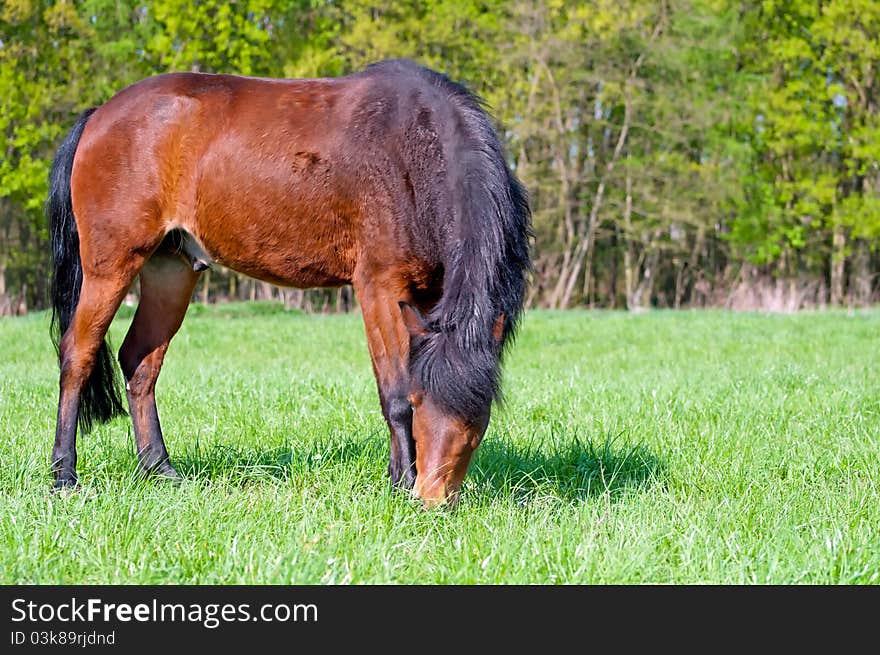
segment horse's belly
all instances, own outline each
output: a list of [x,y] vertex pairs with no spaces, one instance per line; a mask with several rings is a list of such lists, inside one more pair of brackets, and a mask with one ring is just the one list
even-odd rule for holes
[[334,167],[317,156],[309,157],[301,152],[288,156],[284,167],[273,164],[273,158],[256,158],[248,148],[240,147],[228,152],[206,157],[202,164],[204,172],[195,191],[192,232],[214,261],[252,277],[280,285],[301,287],[338,286],[350,282],[356,261],[356,203],[351,200],[353,190],[339,183]]
[[269,211],[267,207],[255,208],[235,216],[227,214],[201,220],[193,233],[213,261],[248,276],[275,284],[302,288],[339,286],[350,282],[355,264],[355,250],[350,221],[340,216],[289,207],[283,212]]

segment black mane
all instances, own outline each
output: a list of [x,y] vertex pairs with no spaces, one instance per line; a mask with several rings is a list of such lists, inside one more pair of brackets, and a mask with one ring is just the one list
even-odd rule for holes
[[[446,233],[447,238],[435,238],[444,275],[442,296],[425,320],[434,329],[426,336],[414,339],[411,345],[410,370],[429,395],[447,409],[469,420],[483,416],[493,401],[500,398],[500,368],[502,356],[516,330],[522,312],[529,271],[530,213],[526,191],[506,164],[505,153],[482,100],[469,89],[442,74],[401,59],[370,65],[364,73],[418,80],[434,91],[422,90],[415,111],[406,111],[418,125],[429,127],[438,137],[440,152],[419,154],[445,157],[448,177],[445,186],[448,192],[434,202],[436,229]],[[504,315],[500,339],[493,334],[497,318]],[[421,147],[430,149],[433,144],[417,139],[426,144]],[[420,161],[432,161],[430,156],[421,156]],[[414,166],[418,165],[415,156],[408,160]]]

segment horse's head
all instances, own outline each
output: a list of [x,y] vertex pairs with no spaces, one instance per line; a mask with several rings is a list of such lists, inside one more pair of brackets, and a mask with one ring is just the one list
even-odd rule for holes
[[485,433],[489,420],[490,407],[486,407],[484,414],[475,420],[462,418],[448,411],[422,390],[416,390],[409,395],[413,410],[413,435],[416,447],[416,477],[414,492],[429,507],[447,503],[454,507],[472,456]]
[[[458,499],[458,494],[473,454],[485,434],[489,421],[494,392],[488,390],[476,401],[470,396],[467,409],[455,410],[426,389],[418,375],[413,375],[408,399],[412,407],[412,431],[416,454],[416,478],[413,492],[429,507],[445,504],[454,506]],[[411,337],[411,349],[417,353],[422,343],[436,333],[415,308],[405,303],[400,303],[404,320]],[[493,332],[492,356],[496,359],[500,351],[501,337],[504,315],[496,320]],[[471,382],[470,375],[480,367],[475,363],[473,371],[461,366],[456,371],[460,383],[464,386]],[[446,380],[446,384],[456,384],[456,380]],[[447,374],[448,368],[439,367]]]

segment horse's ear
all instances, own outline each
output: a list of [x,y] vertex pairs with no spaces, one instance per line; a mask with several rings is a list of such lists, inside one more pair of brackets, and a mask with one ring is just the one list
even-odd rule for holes
[[404,301],[400,301],[399,304],[404,324],[412,337],[423,337],[429,334],[430,330],[427,323],[419,310],[410,304]]
[[504,330],[506,315],[503,313],[498,316],[495,322],[493,328],[493,337],[497,344],[501,345]]

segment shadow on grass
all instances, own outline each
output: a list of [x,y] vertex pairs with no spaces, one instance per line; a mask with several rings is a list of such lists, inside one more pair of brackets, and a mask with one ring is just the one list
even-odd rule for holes
[[[523,502],[545,496],[570,501],[580,501],[605,496],[611,503],[627,491],[640,491],[661,482],[663,466],[659,459],[644,446],[621,443],[614,436],[598,442],[573,437],[534,447],[511,445],[498,438],[488,440],[481,445],[470,467],[466,480],[467,494],[495,498],[503,495]],[[230,445],[219,443],[191,447],[172,455],[172,463],[185,480],[222,480],[241,485],[268,479],[287,480],[293,477],[313,477],[336,470],[358,468],[357,475],[369,476],[384,475],[388,454],[384,431],[356,441],[341,436],[307,444],[266,448]]]
[[617,438],[609,437],[598,444],[575,437],[547,452],[547,447],[524,449],[509,445],[498,439],[484,442],[480,448],[468,474],[471,493],[491,493],[495,495],[512,496],[521,501],[548,496],[573,501],[580,501],[605,496],[612,502],[628,491],[641,491],[661,481],[663,466],[659,459],[643,445],[617,444]]

